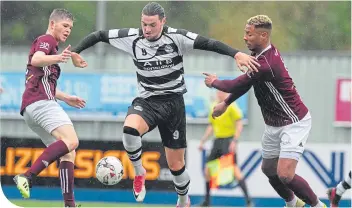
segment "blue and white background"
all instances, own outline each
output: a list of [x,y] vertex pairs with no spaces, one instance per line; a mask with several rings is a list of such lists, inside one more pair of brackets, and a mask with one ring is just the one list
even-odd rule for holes
[[[116,75],[112,74],[84,73],[85,74],[73,73],[62,73],[58,85],[59,89],[67,93],[79,96],[87,101],[87,106],[83,109],[77,110],[63,103],[62,104],[65,110],[71,113],[93,114],[117,117],[126,115],[128,107],[132,101],[138,94],[136,76],[132,74],[120,74]],[[185,78],[188,91],[185,95],[186,112],[188,118],[206,118],[208,114],[210,104],[214,95],[214,90],[208,88],[203,84],[204,78],[201,76],[190,76],[186,75]],[[24,73],[5,73],[0,74],[0,82],[5,91],[0,97],[1,107],[2,112],[18,112],[21,105],[21,99],[24,88]],[[243,112],[245,120],[247,119],[248,111],[248,97],[247,93],[236,101]],[[219,77],[222,79],[233,79],[233,77]]]

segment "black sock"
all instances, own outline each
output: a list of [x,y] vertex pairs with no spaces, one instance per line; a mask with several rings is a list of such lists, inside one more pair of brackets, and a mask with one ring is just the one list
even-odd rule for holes
[[210,183],[208,180],[206,183],[206,192],[205,201],[209,203],[210,199]]
[[251,200],[248,194],[248,192],[246,184],[244,180],[245,179],[241,179],[240,181],[239,179],[239,183],[238,181],[240,187],[241,187],[242,190],[245,196],[247,202],[249,202]]

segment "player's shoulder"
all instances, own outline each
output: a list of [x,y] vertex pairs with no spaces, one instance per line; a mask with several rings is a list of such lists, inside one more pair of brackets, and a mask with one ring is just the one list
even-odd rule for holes
[[128,37],[139,36],[143,34],[141,29],[139,28],[121,28],[117,29],[110,29],[109,32],[109,38],[124,38]]
[[54,37],[52,35],[48,34],[44,34],[37,36],[38,37],[34,40],[37,41],[45,41],[54,42],[56,41]]
[[168,26],[164,26],[163,30],[164,34],[180,36],[186,37],[194,40],[194,38],[195,40],[198,34],[191,32],[185,29],[181,29],[173,28]]
[[56,40],[52,35],[48,34],[42,34],[44,35],[40,35],[32,42],[32,46],[30,47],[34,48],[38,47],[42,49],[48,50],[49,52],[50,48],[55,47],[59,44],[58,43]]
[[275,46],[271,44],[265,51],[256,58],[260,61],[261,59],[269,64],[273,64],[282,62],[281,55],[279,51]]

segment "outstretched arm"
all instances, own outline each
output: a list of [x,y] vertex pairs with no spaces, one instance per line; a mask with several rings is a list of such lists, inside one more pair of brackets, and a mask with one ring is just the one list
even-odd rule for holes
[[194,49],[204,50],[208,51],[212,51],[223,55],[227,55],[233,58],[239,51],[223,43],[223,42],[212,39],[211,39],[198,35],[194,43]]
[[78,53],[78,54],[88,48],[95,45],[96,43],[101,42],[109,43],[109,31],[107,30],[103,30],[99,31],[96,31],[90,34],[85,37],[77,44],[72,51],[73,52]]
[[186,52],[192,49],[196,49],[210,51],[218,53],[223,55],[227,55],[235,59],[238,67],[242,70],[241,67],[244,66],[254,71],[257,71],[257,67],[260,65],[257,63],[255,58],[239,51],[220,41],[212,39],[207,38],[198,34],[190,32],[186,30],[180,29],[174,30],[176,29],[169,28],[168,30],[169,34],[176,34],[177,38],[177,42],[178,42],[182,52]]
[[248,91],[252,86],[254,81],[251,78],[248,73],[240,76],[235,79],[231,80],[219,80],[216,75],[207,73],[202,73],[206,76],[205,78],[205,82],[206,86],[215,88],[221,91],[229,93],[233,93],[228,97],[231,97],[226,104],[230,104],[235,100],[240,97]]
[[237,93],[242,95],[248,91],[251,87],[253,83],[253,81],[249,78],[247,74],[244,74],[232,80],[214,80],[211,86],[219,90],[229,93]]
[[67,94],[58,89],[56,89],[55,99],[56,98],[62,101],[63,101],[69,105],[76,108],[80,109],[85,107],[86,103],[87,102],[83,99],[77,96]]
[[238,67],[239,68],[243,71],[241,66],[244,66],[251,70],[255,71],[259,71],[257,69],[260,65],[256,60],[255,58],[239,51],[222,42],[217,40],[211,39],[198,35],[194,43],[194,49],[198,49],[202,50],[211,51],[224,55],[227,55],[235,59]]

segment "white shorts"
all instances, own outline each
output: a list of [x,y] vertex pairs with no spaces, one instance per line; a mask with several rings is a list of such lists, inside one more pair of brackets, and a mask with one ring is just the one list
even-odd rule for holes
[[311,127],[311,117],[309,111],[306,116],[300,121],[286,126],[280,127],[274,127],[266,125],[264,133],[262,139],[262,157],[265,159],[281,158],[285,158],[294,159],[298,161],[303,153],[304,149]]
[[63,125],[73,125],[69,117],[60,105],[56,101],[52,100],[40,100],[26,107],[26,108],[23,114],[24,119],[29,128],[38,135],[46,146],[48,146],[57,140],[51,135],[52,131],[59,127]]

